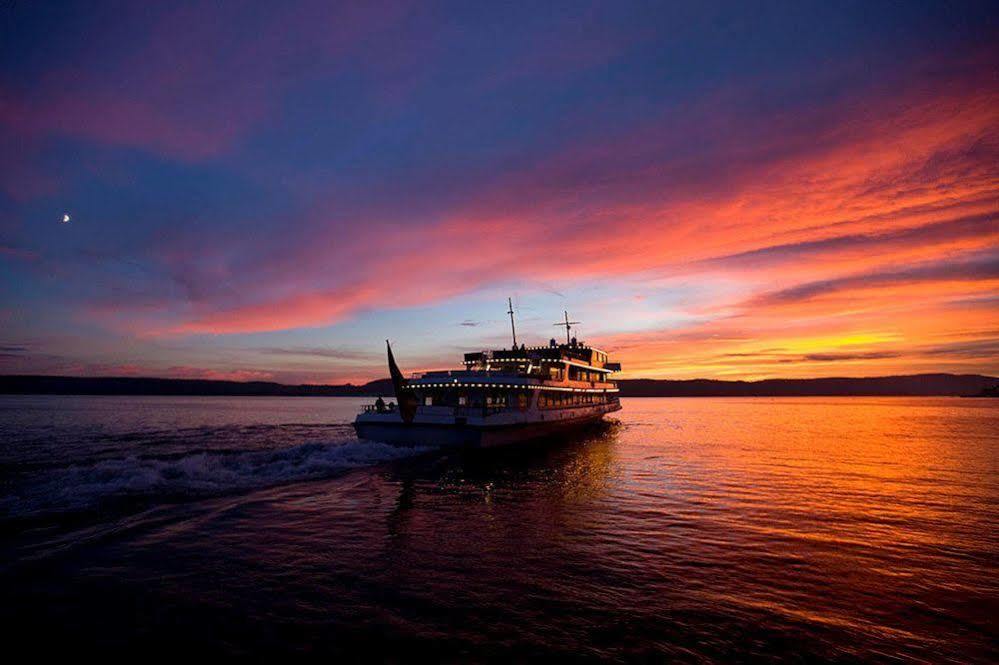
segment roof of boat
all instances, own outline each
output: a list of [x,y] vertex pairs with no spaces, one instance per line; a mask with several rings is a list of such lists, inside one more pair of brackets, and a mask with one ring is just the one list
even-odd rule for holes
[[479,362],[485,359],[500,361],[535,360],[545,359],[552,360],[579,360],[592,364],[595,359],[601,363],[606,362],[607,353],[597,348],[589,346],[583,343],[561,343],[541,346],[526,346],[478,351],[464,354],[465,364]]
[[477,371],[445,371],[426,372],[409,380],[408,385],[414,388],[467,388],[471,387],[486,388],[512,388],[587,393],[599,393],[618,392],[617,386],[602,384],[598,388],[594,383],[588,386],[576,385],[557,385],[537,377],[527,377]]

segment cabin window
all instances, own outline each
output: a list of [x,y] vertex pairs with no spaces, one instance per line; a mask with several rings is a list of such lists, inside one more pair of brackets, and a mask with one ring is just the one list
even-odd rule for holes
[[433,404],[433,400],[432,396],[428,395],[424,397],[424,405],[427,406],[432,406]]
[[466,406],[467,404],[467,397],[464,395],[460,395],[458,398],[458,404],[461,406]]

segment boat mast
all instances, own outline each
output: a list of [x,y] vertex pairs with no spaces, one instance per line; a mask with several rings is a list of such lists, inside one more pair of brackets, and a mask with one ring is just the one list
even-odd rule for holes
[[513,342],[513,347],[515,350],[517,346],[514,315],[514,311],[512,307],[512,299],[508,297],[508,307],[509,305],[508,313],[510,317]]
[[564,310],[564,322],[555,323],[554,326],[566,328],[566,344],[568,345],[570,342],[570,334],[571,326],[581,323],[577,321],[570,321],[568,315],[567,311]]

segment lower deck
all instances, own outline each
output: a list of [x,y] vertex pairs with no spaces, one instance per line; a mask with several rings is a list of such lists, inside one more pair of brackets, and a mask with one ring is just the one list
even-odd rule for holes
[[443,407],[419,407],[412,422],[404,423],[398,411],[380,412],[369,411],[359,415],[354,424],[359,438],[399,445],[425,445],[437,447],[452,447],[459,446],[482,447],[501,445],[547,436],[569,428],[594,422],[601,419],[605,414],[620,410],[620,404],[616,401],[611,403],[530,411],[505,410],[491,413],[480,408],[472,412]]

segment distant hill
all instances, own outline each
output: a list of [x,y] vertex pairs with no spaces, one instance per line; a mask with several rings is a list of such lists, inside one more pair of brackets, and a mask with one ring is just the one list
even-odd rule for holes
[[622,396],[640,397],[759,396],[777,397],[782,396],[958,396],[977,395],[999,384],[999,378],[977,375],[930,374],[860,378],[774,379],[757,381],[681,380],[636,379],[618,381]]
[[339,385],[288,385],[271,382],[246,382],[211,380],[124,377],[83,377],[20,375],[0,376],[0,394],[65,394],[88,395],[193,395],[212,396],[216,395],[233,396],[365,396],[388,395],[392,393],[391,379],[380,379],[360,385],[347,384]]
[[984,397],[999,398],[999,382],[990,387],[984,389],[980,392],[970,396],[979,397]]
[[[623,397],[806,396],[953,396],[986,395],[995,391],[999,378],[979,375],[920,374],[916,375],[863,378],[776,379],[759,381],[677,380],[635,379],[618,381]],[[0,376],[0,394],[151,395],[307,396],[388,396],[392,394],[391,380],[385,378],[358,385],[288,385],[271,382],[252,382],[124,377],[79,377],[20,375]]]

